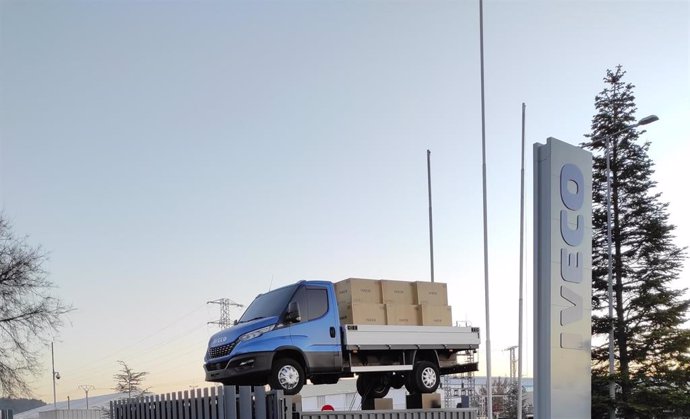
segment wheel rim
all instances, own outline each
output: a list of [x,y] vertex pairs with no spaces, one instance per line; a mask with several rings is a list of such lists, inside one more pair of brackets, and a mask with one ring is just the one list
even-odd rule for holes
[[433,388],[436,383],[437,379],[437,377],[436,373],[434,369],[430,367],[428,367],[423,369],[421,374],[421,378],[423,385],[427,388]]
[[281,387],[285,389],[293,389],[298,385],[299,381],[299,373],[295,367],[291,365],[284,365],[278,372],[278,381]]

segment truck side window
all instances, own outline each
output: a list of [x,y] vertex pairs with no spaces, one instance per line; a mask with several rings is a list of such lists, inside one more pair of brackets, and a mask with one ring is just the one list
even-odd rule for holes
[[305,322],[309,320],[309,311],[308,302],[306,296],[305,288],[300,288],[295,295],[292,300],[298,303],[300,309],[301,321]]
[[318,318],[322,316],[327,312],[328,308],[328,304],[327,293],[326,289],[320,288],[307,288],[307,298],[309,305],[309,314],[308,319],[311,320]]
[[300,307],[302,322],[305,322],[316,319],[326,314],[328,308],[327,293],[326,289],[320,288],[301,288],[293,298],[293,301],[297,301]]

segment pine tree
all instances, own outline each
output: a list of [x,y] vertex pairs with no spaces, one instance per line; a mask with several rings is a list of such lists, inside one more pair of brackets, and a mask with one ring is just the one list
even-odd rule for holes
[[[620,387],[615,399],[619,417],[661,418],[690,414],[690,330],[683,328],[690,305],[690,300],[684,298],[685,290],[673,289],[673,282],[681,271],[686,249],[674,245],[674,228],[668,218],[668,204],[663,202],[652,177],[654,164],[648,155],[650,143],[641,141],[639,137],[645,132],[626,128],[635,124],[636,107],[632,84],[623,82],[624,72],[619,65],[614,71],[608,70],[605,79],[606,87],[595,99],[596,112],[587,142],[581,145],[593,152],[593,257],[592,276],[593,338],[592,417],[607,417],[609,404],[608,383],[612,378]],[[611,325],[608,315],[608,285],[606,144],[608,139],[610,152],[612,229],[614,334],[616,374],[613,378],[608,376],[608,335]]]
[[[518,406],[518,388],[517,380],[510,382],[507,392],[505,412],[503,413],[503,417],[511,419],[517,418]],[[533,411],[533,407],[529,401],[526,389],[523,385],[522,392],[522,413],[521,417],[525,418]]]

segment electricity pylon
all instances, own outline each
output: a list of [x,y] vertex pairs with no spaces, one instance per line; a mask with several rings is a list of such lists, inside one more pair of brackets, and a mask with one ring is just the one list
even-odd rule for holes
[[215,299],[217,300],[208,301],[207,304],[220,304],[220,318],[215,321],[208,322],[208,324],[217,324],[220,329],[224,329],[230,326],[232,323],[229,316],[230,306],[235,306],[240,308],[244,307],[243,305],[235,302],[227,298]]

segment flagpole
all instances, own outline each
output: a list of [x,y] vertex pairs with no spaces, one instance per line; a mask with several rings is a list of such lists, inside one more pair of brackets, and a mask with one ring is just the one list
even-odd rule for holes
[[521,171],[520,175],[521,187],[520,214],[520,248],[519,255],[520,259],[519,264],[519,309],[518,366],[517,413],[517,419],[522,419],[522,371],[523,349],[522,339],[523,331],[523,271],[524,231],[524,171],[525,137],[525,116],[526,106],[524,102],[522,104],[522,125],[521,148]]
[[430,248],[430,268],[431,282],[434,283],[434,261],[433,238],[433,233],[432,210],[432,198],[431,187],[430,156],[431,152],[427,148],[427,164],[428,186],[429,215],[429,226]]
[[482,173],[483,195],[483,224],[484,246],[484,275],[485,289],[486,333],[487,383],[487,415],[489,419],[493,419],[492,398],[491,361],[490,320],[489,287],[488,252],[487,190],[486,167],[486,148],[485,125],[485,100],[484,77],[484,54],[483,31],[483,1],[479,0],[480,40],[481,98],[481,114],[482,136]]

